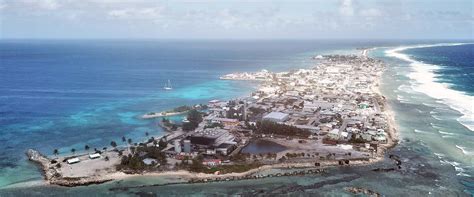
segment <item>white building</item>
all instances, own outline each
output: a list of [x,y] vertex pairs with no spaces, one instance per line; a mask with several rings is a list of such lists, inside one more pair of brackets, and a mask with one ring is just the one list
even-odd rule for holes
[[283,122],[289,119],[289,115],[285,113],[277,112],[272,112],[263,117],[263,120],[266,120],[276,122]]
[[176,153],[180,153],[181,151],[181,145],[179,140],[175,140],[174,143],[174,148]]

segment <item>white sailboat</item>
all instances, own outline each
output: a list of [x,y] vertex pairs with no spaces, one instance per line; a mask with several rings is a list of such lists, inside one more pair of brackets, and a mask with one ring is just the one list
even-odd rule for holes
[[167,84],[165,84],[164,89],[167,90],[172,90],[172,86],[170,81],[169,79]]

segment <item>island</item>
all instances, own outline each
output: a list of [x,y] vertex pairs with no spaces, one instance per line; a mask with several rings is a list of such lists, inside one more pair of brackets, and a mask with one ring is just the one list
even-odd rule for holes
[[[216,100],[209,101],[204,107],[180,107],[168,112],[148,114],[142,118],[158,118],[161,126],[166,130],[167,134],[163,136],[150,136],[146,142],[133,143],[131,139],[122,138],[122,143],[112,141],[109,147],[82,154],[62,156],[46,156],[34,150],[28,150],[27,154],[29,159],[40,164],[48,183],[65,186],[73,186],[95,184],[137,176],[180,176],[187,183],[236,180],[254,178],[265,178],[257,173],[269,169],[293,168],[301,170],[293,173],[273,173],[264,176],[289,176],[297,174],[322,173],[327,166],[342,166],[365,165],[380,161],[384,158],[386,151],[398,143],[398,135],[390,107],[379,90],[380,79],[386,66],[382,61],[367,57],[367,48],[359,55],[319,55],[314,57],[315,64],[312,68],[291,70],[286,72],[272,72],[265,70],[254,73],[235,73],[222,76],[222,80],[258,80],[261,86],[248,97],[224,101]],[[172,114],[186,114],[186,120],[181,123],[175,123],[165,117]]]

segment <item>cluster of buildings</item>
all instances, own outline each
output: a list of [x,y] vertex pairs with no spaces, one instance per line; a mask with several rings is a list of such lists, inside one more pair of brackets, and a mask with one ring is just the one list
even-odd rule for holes
[[[197,153],[211,155],[228,155],[251,138],[252,133],[247,126],[263,120],[294,126],[311,132],[312,134],[309,138],[314,139],[314,143],[337,144],[356,144],[375,145],[387,143],[389,125],[387,116],[382,112],[384,105],[383,98],[378,92],[379,79],[383,72],[384,67],[382,62],[365,56],[347,55],[330,55],[328,56],[318,57],[319,63],[312,68],[295,70],[288,72],[273,73],[265,70],[255,73],[241,73],[225,75],[220,79],[243,80],[257,80],[262,81],[261,87],[249,97],[228,101],[213,100],[209,102],[207,113],[199,127],[177,140],[173,151],[180,154],[188,154]],[[221,163],[214,160],[212,163]]]

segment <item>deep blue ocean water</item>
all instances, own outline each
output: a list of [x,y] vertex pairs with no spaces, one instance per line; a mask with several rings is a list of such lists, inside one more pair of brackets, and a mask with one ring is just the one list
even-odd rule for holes
[[474,44],[467,44],[469,45],[449,46],[430,47],[424,48],[418,48],[406,50],[406,53],[413,56],[417,60],[427,63],[440,66],[442,68],[434,72],[439,76],[438,81],[442,83],[448,83],[452,89],[461,91],[474,96]]
[[[58,148],[62,154],[70,154],[71,147],[83,152],[85,143],[94,148],[107,147],[112,139],[120,143],[122,135],[137,141],[145,139],[145,132],[155,135],[162,135],[162,131],[153,120],[142,120],[138,116],[150,111],[161,111],[185,104],[205,103],[213,99],[228,99],[246,95],[256,87],[255,83],[217,80],[220,75],[238,71],[256,71],[264,68],[273,71],[283,71],[311,66],[313,62],[309,57],[321,53],[345,53],[359,47],[421,43],[413,41],[313,41],[282,40],[276,41],[234,40],[230,41],[154,40],[10,40],[0,42],[0,196],[36,195],[77,196],[117,195],[123,193],[133,196],[135,191],[125,192],[112,192],[107,188],[137,184],[147,184],[157,180],[140,179],[87,187],[67,188],[51,186],[37,186],[25,189],[21,187],[5,190],[1,188],[39,182],[42,178],[40,171],[23,156],[26,149],[34,148],[51,155],[54,148]],[[455,173],[451,166],[438,166],[430,148],[419,143],[409,142],[393,151],[410,159],[411,169],[418,169],[422,164],[428,173],[440,173],[439,181],[424,175],[420,176],[413,172],[404,175],[372,173],[368,168],[354,169],[336,169],[323,177],[293,177],[225,184],[191,185],[143,188],[142,191],[162,191],[163,195],[178,195],[177,191],[190,195],[209,195],[248,192],[247,187],[268,192],[281,188],[283,194],[289,186],[316,184],[332,179],[340,179],[340,183],[309,191],[313,193],[322,192],[329,195],[344,195],[343,186],[367,186],[383,192],[397,194],[404,193],[407,185],[411,186],[414,194],[426,194],[440,185],[462,192],[456,184]],[[175,90],[165,92],[162,87],[170,79]],[[467,185],[472,184],[471,179],[465,179]],[[411,132],[410,128],[400,132]]]

